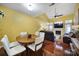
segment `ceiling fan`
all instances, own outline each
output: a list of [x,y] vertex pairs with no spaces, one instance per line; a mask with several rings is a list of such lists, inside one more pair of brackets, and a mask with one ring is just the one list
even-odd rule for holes
[[60,14],[58,16],[57,12],[55,3],[52,3],[48,6],[52,7],[51,6],[55,5],[55,13],[54,17],[56,18],[64,15]]
[[55,13],[54,17],[56,18],[64,15],[60,14],[57,14],[56,5],[55,6]]
[[56,18],[64,15],[61,14],[57,14],[56,4],[55,6],[55,13],[54,17]]

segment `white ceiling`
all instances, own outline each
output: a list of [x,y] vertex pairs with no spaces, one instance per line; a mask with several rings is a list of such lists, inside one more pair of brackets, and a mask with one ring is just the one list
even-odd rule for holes
[[5,4],[0,4],[6,6],[17,11],[19,11],[33,16],[37,15],[41,13],[47,9],[48,9],[48,5],[49,7],[50,3],[35,3],[35,5],[36,5],[34,10],[32,11],[30,11],[26,8],[20,3],[3,3]]
[[[71,13],[74,13],[75,9],[75,5],[77,4],[71,3],[58,3],[54,5],[49,8],[47,12],[46,10],[46,14],[47,14],[49,18],[51,18],[55,16],[55,14],[60,15],[67,15]],[[56,10],[55,11],[55,9],[56,9]]]
[[35,3],[36,6],[34,10],[30,11],[26,8],[20,3],[4,3],[0,4],[1,5],[3,5],[15,10],[18,11],[25,13],[29,15],[36,16],[42,13],[46,13],[50,19],[52,17],[55,15],[55,7],[56,9],[57,14],[68,15],[66,14],[73,13],[75,8],[75,4],[71,3],[57,3],[51,6],[52,7],[48,6],[52,3]]

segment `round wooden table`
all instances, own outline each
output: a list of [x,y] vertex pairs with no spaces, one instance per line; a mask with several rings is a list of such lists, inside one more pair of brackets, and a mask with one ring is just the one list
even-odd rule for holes
[[25,51],[24,55],[28,55],[28,50],[27,45],[35,42],[35,38],[38,36],[32,34],[31,37],[27,36],[22,36],[24,37],[20,36],[18,36],[17,35],[16,40],[24,46],[26,47],[27,53]]
[[27,44],[35,42],[35,38],[38,36],[35,35],[31,35],[31,37],[30,38],[26,36],[23,37],[21,36],[16,37],[16,40],[21,43],[26,43]]

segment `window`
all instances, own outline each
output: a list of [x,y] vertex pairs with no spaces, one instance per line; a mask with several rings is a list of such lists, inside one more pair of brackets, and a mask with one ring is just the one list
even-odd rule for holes
[[72,27],[71,29],[72,24],[72,20],[66,20],[65,27],[65,33],[67,33],[71,32],[71,31]]
[[48,28],[49,31],[53,31],[53,23],[49,23]]
[[53,23],[42,23],[41,26],[41,30],[53,31]]
[[66,29],[65,27],[65,33],[67,33],[71,32],[71,24],[70,23],[65,25]]

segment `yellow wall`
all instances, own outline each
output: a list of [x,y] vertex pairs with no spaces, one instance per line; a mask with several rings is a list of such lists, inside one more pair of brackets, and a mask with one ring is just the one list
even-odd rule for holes
[[59,17],[60,18],[55,18],[49,19],[47,15],[45,14],[40,15],[36,17],[38,19],[42,22],[52,22],[61,21],[65,22],[65,20],[72,20],[73,22],[74,18],[74,13],[67,15]]
[[29,33],[33,33],[36,32],[39,28],[40,27],[39,23],[38,23],[36,18],[26,15],[22,13],[20,13],[16,11],[10,9],[3,6],[0,6],[0,10],[4,11],[5,15],[4,18],[0,19],[0,40],[4,34],[7,34],[9,38],[10,41],[12,41],[16,40],[16,36],[18,36],[20,32],[25,31]]
[[77,3],[75,9],[75,16],[74,25],[78,25],[79,23],[79,17],[78,15],[79,11],[78,13],[79,7],[79,3]]
[[76,9],[78,9],[79,7],[79,3],[76,4]]
[[[74,18],[74,14],[73,13],[68,15],[62,16],[56,19],[54,17],[53,19],[54,23],[56,21],[61,21],[65,22],[67,20],[72,20],[73,22]],[[52,20],[52,19],[51,18],[51,20]]]
[[49,22],[50,19],[49,19],[45,13],[40,15],[39,15],[35,17],[37,20],[38,18],[38,20],[40,23],[45,22]]

